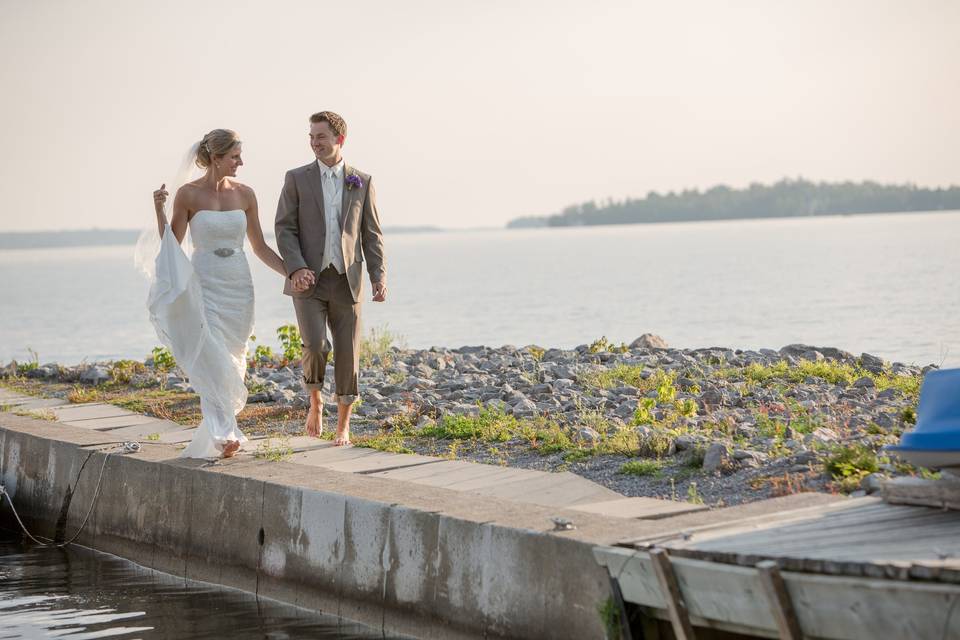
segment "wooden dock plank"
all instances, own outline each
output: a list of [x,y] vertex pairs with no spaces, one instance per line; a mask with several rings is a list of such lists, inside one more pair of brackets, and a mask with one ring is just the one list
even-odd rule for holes
[[[784,581],[795,607],[800,626],[807,637],[885,639],[946,638],[960,640],[960,586],[949,584],[908,582],[819,575],[782,571]],[[739,626],[744,632],[776,637],[777,625],[765,599],[757,569],[698,560],[672,555],[672,565],[693,623],[699,626]],[[666,620],[666,603],[659,591],[652,562],[647,552],[616,547],[599,547],[595,551],[598,561],[617,577],[626,601],[657,609]]]

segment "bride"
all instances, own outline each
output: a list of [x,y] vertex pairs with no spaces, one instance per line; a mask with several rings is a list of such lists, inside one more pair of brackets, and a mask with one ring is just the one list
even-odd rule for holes
[[[282,258],[264,242],[258,215],[257,199],[252,189],[234,179],[241,165],[241,142],[234,131],[215,128],[190,150],[187,157],[205,172],[201,178],[180,185],[174,198],[170,222],[164,210],[168,192],[165,184],[153,193],[160,247],[155,260],[155,270],[148,303],[152,322],[200,397],[202,419],[198,429],[181,457],[233,457],[246,438],[237,426],[236,416],[246,403],[247,391],[244,381],[246,366],[246,346],[253,327],[254,290],[243,246],[245,234],[256,256],[272,269],[285,276]],[[192,258],[188,259],[181,245],[189,229],[192,241]]]

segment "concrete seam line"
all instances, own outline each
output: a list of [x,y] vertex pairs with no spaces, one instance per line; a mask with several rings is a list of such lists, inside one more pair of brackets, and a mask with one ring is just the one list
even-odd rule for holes
[[410,465],[400,465],[389,467],[385,467],[352,472],[357,475],[366,475],[402,469],[409,469],[434,464],[438,462],[444,462],[447,460],[433,460],[431,461],[423,462]]
[[257,534],[258,538],[258,555],[256,571],[255,595],[259,600],[259,592],[263,553],[266,542],[262,534],[264,531],[264,515],[265,493],[266,483],[261,481],[261,507],[259,521],[259,529]]

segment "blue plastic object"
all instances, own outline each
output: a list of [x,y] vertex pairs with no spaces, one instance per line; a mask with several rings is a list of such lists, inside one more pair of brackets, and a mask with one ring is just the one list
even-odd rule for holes
[[960,452],[960,368],[929,371],[923,381],[920,394],[916,427],[911,431],[903,434],[898,446],[888,447],[894,451],[909,452],[913,451],[946,452]]

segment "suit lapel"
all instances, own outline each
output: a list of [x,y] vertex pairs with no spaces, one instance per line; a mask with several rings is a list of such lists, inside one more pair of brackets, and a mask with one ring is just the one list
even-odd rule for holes
[[353,201],[356,197],[356,193],[357,189],[351,189],[347,180],[348,177],[355,174],[355,170],[351,167],[345,164],[344,167],[344,177],[342,197],[341,208],[339,219],[341,231],[344,229],[344,224],[347,213]]
[[307,168],[308,179],[307,182],[310,188],[313,193],[314,199],[320,211],[320,219],[325,235],[326,229],[324,201],[322,187],[322,178],[321,173],[315,162]]

